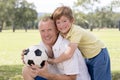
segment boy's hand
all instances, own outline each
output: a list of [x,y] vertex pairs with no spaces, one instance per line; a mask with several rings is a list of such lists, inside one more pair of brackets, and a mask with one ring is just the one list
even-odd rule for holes
[[50,64],[56,64],[55,61],[56,60],[52,58],[48,58],[47,62]]

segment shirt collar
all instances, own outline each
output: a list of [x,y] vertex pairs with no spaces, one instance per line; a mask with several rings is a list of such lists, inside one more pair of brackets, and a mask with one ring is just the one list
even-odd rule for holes
[[63,38],[59,33],[59,35],[56,42],[55,43],[52,48],[54,49],[55,48],[59,48],[59,45],[61,45],[61,40],[62,42]]
[[40,46],[42,46],[47,52],[47,49],[44,43],[42,41],[40,42]]
[[71,35],[73,29],[73,25],[72,25],[70,30],[67,34],[65,38],[68,39]]

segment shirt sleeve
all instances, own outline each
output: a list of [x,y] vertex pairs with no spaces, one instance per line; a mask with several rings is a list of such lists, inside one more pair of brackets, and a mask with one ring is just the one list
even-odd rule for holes
[[68,34],[67,34],[66,38],[72,43],[79,43],[83,34],[79,27],[74,27],[76,26],[72,27],[72,28]]
[[75,52],[73,56],[71,59],[70,59],[64,62],[63,61],[64,70],[64,74],[69,75],[79,74],[79,63],[78,65],[79,61],[78,63],[78,58]]
[[70,42],[73,43],[79,43],[82,36],[79,32],[75,32],[71,35],[70,40]]

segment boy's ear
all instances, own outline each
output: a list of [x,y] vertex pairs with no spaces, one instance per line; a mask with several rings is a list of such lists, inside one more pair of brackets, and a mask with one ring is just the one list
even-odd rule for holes
[[74,19],[75,18],[71,19],[71,23],[74,23]]

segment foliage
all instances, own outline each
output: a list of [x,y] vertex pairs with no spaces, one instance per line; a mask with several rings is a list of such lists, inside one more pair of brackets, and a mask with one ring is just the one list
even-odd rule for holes
[[[113,9],[120,8],[120,1],[118,0],[114,0],[109,4],[107,6],[101,7],[98,4],[96,8],[95,5],[100,3],[100,0],[76,0],[78,1],[74,2],[73,10],[75,14],[74,19],[75,17],[75,23],[85,28],[89,28],[91,31],[95,28],[105,28],[103,27],[112,28],[118,28],[118,23],[120,20],[120,13],[115,13]],[[38,14],[35,8],[34,4],[30,3],[29,3],[25,0],[0,0],[0,31],[1,33],[3,29],[12,29],[14,33],[16,29],[22,29],[24,28],[26,32],[27,30],[28,29],[35,29],[39,19],[41,19],[37,17]]]
[[114,1],[114,0],[109,4],[107,6],[101,7],[98,5],[96,6],[98,7],[95,7],[97,3],[98,4],[100,4],[100,0],[78,0],[74,3],[74,7],[73,7],[75,15],[76,24],[77,24],[86,28],[90,28],[90,29],[92,32],[93,28],[101,28],[105,27],[110,28],[118,28],[118,21],[120,21],[120,13],[117,13],[113,11],[113,9],[120,8],[120,1],[116,0],[118,1]]
[[120,72],[113,72],[112,75],[112,80],[120,80]]
[[[1,32],[0,35],[0,57],[1,55],[0,62],[0,80],[23,80],[22,77],[21,72],[23,65],[21,60],[21,56],[20,55],[22,50],[32,45],[37,44],[38,44],[41,39],[40,38],[39,32],[36,30],[28,30],[28,32],[24,32],[23,30],[16,30],[16,33],[14,33],[10,30],[3,30],[2,34]],[[112,73],[113,79],[111,80],[120,80],[120,56],[119,54],[120,50],[119,46],[120,48],[119,42],[120,44],[120,32],[116,29],[108,29],[104,28],[99,30],[96,29],[92,31],[94,32],[91,33],[93,33],[105,42],[108,48],[109,53],[110,51],[111,63]]]
[[[1,33],[3,28],[6,29],[10,26],[13,31],[14,32],[17,27],[17,29],[20,28],[25,27],[23,28],[27,29],[27,26],[32,26],[32,28],[34,24],[33,24],[34,22],[37,18],[37,13],[35,9],[35,6],[33,4],[29,3],[25,0],[1,0],[0,3],[0,31]],[[7,25],[4,25],[5,24]]]

